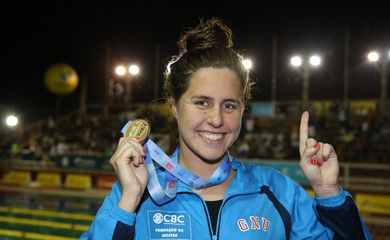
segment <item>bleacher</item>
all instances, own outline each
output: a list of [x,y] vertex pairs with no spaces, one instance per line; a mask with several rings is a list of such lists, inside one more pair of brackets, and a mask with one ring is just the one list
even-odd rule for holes
[[[169,115],[165,105],[141,106],[128,112],[115,111],[107,112],[97,109],[87,110],[88,115],[80,116],[75,112],[57,119],[50,119],[33,123],[12,140],[17,146],[12,152],[8,152],[12,144],[3,142],[0,163],[0,194],[14,194],[27,197],[4,198],[3,202],[12,207],[0,207],[0,224],[10,228],[0,227],[0,236],[18,236],[39,234],[29,229],[12,229],[11,225],[21,221],[29,226],[49,224],[45,222],[37,222],[18,219],[24,216],[21,212],[31,210],[30,215],[37,209],[45,210],[47,207],[60,215],[83,213],[90,219],[116,179],[108,160],[115,149],[118,140],[121,135],[120,130],[127,120],[142,117],[152,121],[152,138],[167,152],[172,152],[177,143],[177,134],[174,120]],[[340,118],[339,109],[330,103],[323,104],[313,103],[311,111],[311,129],[319,140],[331,143],[337,151],[340,161],[340,181],[344,187],[354,195],[357,204],[375,239],[387,239],[390,234],[390,164],[390,119],[378,114],[372,103],[366,110],[358,104],[348,114],[348,119]],[[297,143],[300,114],[292,104],[280,104],[275,107],[274,116],[256,116],[246,113],[243,120],[243,126],[240,137],[230,150],[232,155],[244,160],[270,165],[295,179],[305,187],[307,186],[302,175],[299,171]],[[80,220],[82,226],[74,225],[67,227],[69,233],[54,233],[46,239],[70,239],[80,233],[88,224],[88,220]],[[3,217],[15,213],[14,219]],[[37,204],[42,197],[44,204]],[[26,210],[25,205],[34,207]],[[58,198],[66,199],[61,202]]]

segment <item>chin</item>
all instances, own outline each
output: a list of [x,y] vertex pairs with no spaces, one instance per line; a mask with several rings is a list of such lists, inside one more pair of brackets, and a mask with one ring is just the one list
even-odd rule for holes
[[209,163],[213,163],[217,162],[221,160],[225,154],[227,150],[225,150],[221,149],[216,151],[217,150],[203,150],[201,149],[197,152],[199,153],[198,156],[204,161]]

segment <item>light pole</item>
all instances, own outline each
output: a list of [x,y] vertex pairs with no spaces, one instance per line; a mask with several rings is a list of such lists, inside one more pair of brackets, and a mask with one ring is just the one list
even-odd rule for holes
[[296,68],[300,68],[301,67],[303,72],[302,73],[302,109],[305,110],[307,109],[309,100],[309,85],[310,69],[311,67],[315,67],[315,68],[321,65],[321,57],[318,55],[312,55],[308,60],[308,64],[307,62],[303,62],[302,58],[300,56],[296,55],[296,56],[291,57],[290,62],[291,65]]
[[379,64],[380,68],[380,80],[381,84],[380,103],[380,110],[381,114],[385,115],[387,111],[387,102],[386,104],[387,98],[387,65],[390,60],[390,49],[387,53],[387,58],[385,57],[381,57],[380,53],[377,51],[371,51],[367,56],[369,62],[371,63],[375,63]]
[[2,137],[0,140],[0,144],[11,144],[11,151],[12,151],[11,155],[12,155],[14,149],[15,150],[17,151],[18,150],[13,148],[18,145],[12,143],[17,142],[18,142],[23,135],[23,129],[19,122],[19,118],[18,116],[13,114],[9,114],[5,116],[1,114],[2,119],[4,116],[4,125],[0,126],[0,134]]
[[125,79],[125,87],[126,85],[125,95],[124,99],[126,106],[130,106],[129,105],[131,101],[131,84],[132,76],[138,75],[140,71],[140,69],[138,65],[132,64],[127,68],[123,65],[119,65],[115,68],[115,72],[118,76],[126,78]]

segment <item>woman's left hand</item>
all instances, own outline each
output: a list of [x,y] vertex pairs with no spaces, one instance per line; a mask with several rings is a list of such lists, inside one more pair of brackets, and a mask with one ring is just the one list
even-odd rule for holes
[[320,197],[325,197],[339,194],[340,188],[338,181],[339,168],[337,155],[332,145],[327,143],[319,142],[316,139],[308,137],[308,128],[309,114],[306,110],[301,116],[300,129],[300,138],[299,142],[300,158],[301,158],[300,163],[301,168],[304,174],[309,181],[316,195]]

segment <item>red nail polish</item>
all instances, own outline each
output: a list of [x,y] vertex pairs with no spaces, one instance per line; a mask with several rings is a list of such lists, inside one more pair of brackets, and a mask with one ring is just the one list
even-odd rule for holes
[[322,165],[319,161],[317,164],[318,167],[321,167]]
[[317,160],[315,159],[310,159],[310,163],[313,165],[317,165]]
[[314,150],[315,149],[319,148],[319,143],[315,143],[313,146]]

